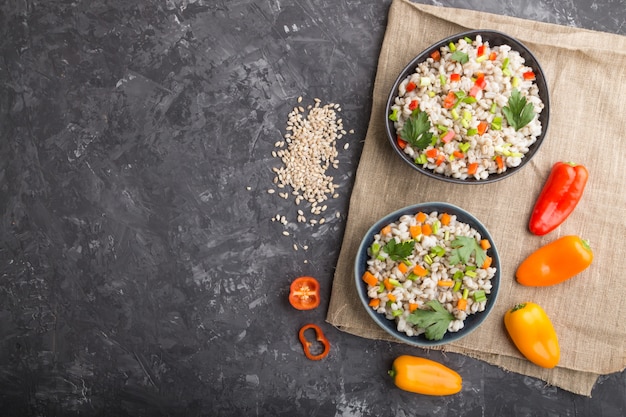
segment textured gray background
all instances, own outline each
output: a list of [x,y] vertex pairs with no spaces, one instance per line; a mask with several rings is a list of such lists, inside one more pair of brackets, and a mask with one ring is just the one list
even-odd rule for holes
[[[623,372],[600,378],[590,400],[460,355],[421,351],[403,345],[366,340],[337,331],[324,322],[351,189],[368,122],[378,54],[384,33],[390,0],[92,1],[0,1],[0,416],[324,416],[623,416],[626,409],[626,377]],[[278,213],[295,222],[294,201],[267,194],[273,176],[270,168],[281,165],[270,154],[299,95],[307,105],[315,98],[341,104],[345,129],[355,129],[339,146],[339,171],[333,172],[341,197],[328,203],[328,220],[322,227],[290,223],[288,237],[282,235],[283,227],[270,219]],[[512,1],[423,1],[423,3],[472,9],[621,34],[626,34],[626,4],[624,0]],[[465,387],[460,395],[440,399],[418,396],[395,389],[386,372],[394,358],[403,353],[424,355],[461,371]],[[310,312],[295,311],[286,303],[290,280],[304,274],[316,276],[322,285],[322,307]],[[296,333],[306,322],[319,322],[333,345],[329,357],[319,363],[305,360]]]

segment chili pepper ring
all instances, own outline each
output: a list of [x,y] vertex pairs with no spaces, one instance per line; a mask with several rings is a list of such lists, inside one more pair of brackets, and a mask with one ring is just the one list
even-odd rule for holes
[[[330,348],[330,344],[323,333],[320,327],[315,324],[310,323],[305,325],[300,329],[299,334],[299,339],[303,347],[304,352],[306,357],[311,360],[320,360],[324,358],[328,355]],[[313,329],[315,332],[315,336],[317,341],[322,344],[323,348],[322,352],[318,354],[313,354],[310,349],[313,343],[307,340],[305,332],[310,329]]]

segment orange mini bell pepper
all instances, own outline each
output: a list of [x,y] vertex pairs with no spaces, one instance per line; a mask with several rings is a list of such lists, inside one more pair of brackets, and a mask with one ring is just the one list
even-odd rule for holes
[[435,396],[451,395],[459,392],[462,388],[462,378],[458,373],[442,364],[428,359],[406,355],[401,355],[394,360],[392,368],[388,373],[394,380],[395,385],[402,390],[420,394]]
[[518,283],[527,286],[549,286],[557,284],[570,279],[590,266],[593,260],[593,253],[588,242],[575,235],[568,235],[560,238],[550,243],[539,248],[525,259],[519,266],[516,272],[516,278]]
[[527,302],[516,305],[505,313],[504,320],[505,327],[514,344],[523,356],[533,363],[541,367],[548,368],[552,368],[556,366],[560,359],[560,348],[557,335],[552,323],[545,311],[537,303]]

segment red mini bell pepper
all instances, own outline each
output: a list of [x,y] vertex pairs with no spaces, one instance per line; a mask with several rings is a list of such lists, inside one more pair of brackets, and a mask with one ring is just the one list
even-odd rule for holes
[[[311,360],[320,360],[327,356],[329,352],[330,348],[330,344],[323,333],[321,329],[318,325],[310,323],[305,325],[300,329],[299,334],[299,339],[303,347],[304,352],[306,357]],[[310,329],[315,330],[315,336],[317,341],[322,345],[323,349],[320,354],[315,354],[311,352],[311,347],[313,343],[307,340],[305,332]]]
[[529,229],[533,234],[541,236],[547,234],[562,224],[575,208],[582,197],[588,177],[588,171],[583,165],[566,162],[558,162],[554,164],[549,176],[542,190],[539,195],[530,218],[529,225]]

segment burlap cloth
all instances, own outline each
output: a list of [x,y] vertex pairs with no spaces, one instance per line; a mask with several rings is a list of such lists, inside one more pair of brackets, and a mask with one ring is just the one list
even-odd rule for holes
[[[442,347],[447,351],[462,353],[508,370],[538,378],[574,393],[590,396],[594,383],[600,375],[623,370],[625,366],[626,318],[625,274],[626,244],[626,171],[624,164],[626,149],[626,37],[472,11],[417,4],[404,0],[394,0],[391,6],[374,87],[372,112],[351,198],[345,234],[334,278],[327,321],[343,331],[366,338],[392,340],[371,319],[358,299],[353,276],[353,265],[359,242],[372,224],[387,213],[417,202],[444,201],[457,205],[476,215],[492,234],[502,261],[502,280],[497,304],[489,317],[478,330],[459,341]],[[384,104],[394,80],[406,64],[424,48],[449,35],[472,29],[490,29],[502,31],[519,39],[536,55],[544,70],[550,88],[551,117],[546,140],[532,162],[513,176],[493,184],[479,185],[450,184],[421,175],[400,161],[387,142],[384,129]],[[595,257],[591,267],[573,279],[552,288],[527,288],[516,283],[514,277],[517,265],[536,248],[565,234],[577,234],[591,241]],[[556,230],[542,238],[528,233],[527,224],[532,207],[553,163],[559,160],[574,161],[588,166],[590,177],[583,198],[572,215]],[[522,301],[534,301],[542,305],[551,318],[559,336],[562,354],[559,366],[551,370],[542,369],[523,359],[508,338],[502,322],[505,310]]]

